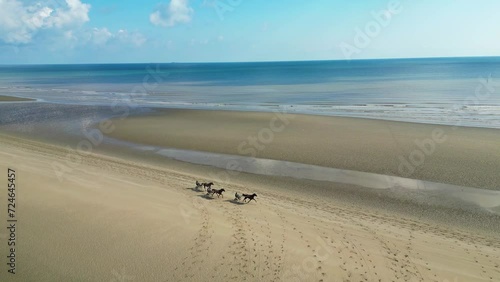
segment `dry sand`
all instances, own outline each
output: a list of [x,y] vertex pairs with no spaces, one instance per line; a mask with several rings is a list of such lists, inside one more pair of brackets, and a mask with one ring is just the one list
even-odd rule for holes
[[[290,161],[321,166],[391,175],[470,187],[499,190],[500,176],[500,130],[493,129],[458,127],[363,119],[304,115],[286,115],[269,113],[189,110],[160,110],[155,114],[131,117],[121,120],[114,120],[115,129],[109,136],[138,143],[166,147],[250,156],[254,152],[256,157]],[[253,147],[248,138],[258,139],[260,134],[262,138]],[[425,140],[430,141],[423,150],[419,145]],[[402,165],[401,157],[408,161],[407,165]],[[415,162],[411,164],[410,156]]]
[[34,101],[34,99],[24,98],[8,96],[0,95],[0,102],[11,102],[28,101]]
[[[204,170],[187,173],[149,164],[93,154],[83,158],[83,162],[63,182],[59,182],[50,165],[55,161],[64,162],[67,150],[56,146],[0,135],[0,170],[15,169],[17,173],[17,209],[18,217],[17,274],[9,275],[4,262],[0,273],[1,281],[303,281],[500,281],[500,241],[497,234],[468,231],[397,214],[342,202],[304,190],[292,193],[280,185],[272,190],[259,186],[258,175],[244,187],[234,181],[223,184],[227,192],[224,198],[210,199],[193,190],[194,182],[204,178]],[[235,191],[258,193],[257,203],[239,204],[230,201]],[[6,261],[6,228],[0,232],[1,256]],[[0,193],[0,204],[4,206],[7,194],[5,190]],[[210,136],[198,146],[212,142]],[[6,219],[6,211],[0,214],[3,223]],[[220,129],[214,128],[201,131],[205,133]],[[190,130],[178,135],[194,134]],[[5,173],[0,183],[6,184]]]

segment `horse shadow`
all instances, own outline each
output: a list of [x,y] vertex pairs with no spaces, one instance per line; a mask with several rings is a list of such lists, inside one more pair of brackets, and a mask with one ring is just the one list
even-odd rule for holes
[[217,199],[210,196],[211,195],[203,194],[204,195],[199,195],[197,196],[206,200],[213,200]]
[[201,188],[195,187],[188,187],[184,189],[191,190],[194,192],[207,192]]
[[229,199],[225,201],[233,204],[236,205],[245,205],[245,203],[243,202],[237,201],[233,199]]

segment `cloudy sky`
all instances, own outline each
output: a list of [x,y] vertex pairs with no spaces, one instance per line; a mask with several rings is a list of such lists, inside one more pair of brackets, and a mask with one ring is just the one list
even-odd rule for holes
[[362,1],[342,0],[141,0],[0,0],[0,64],[96,63],[145,62],[210,62],[233,61],[320,60],[411,57],[462,56],[500,56],[500,0],[475,0],[366,0]]

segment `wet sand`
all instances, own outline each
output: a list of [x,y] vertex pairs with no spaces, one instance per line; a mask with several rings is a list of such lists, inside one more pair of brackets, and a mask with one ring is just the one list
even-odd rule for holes
[[12,102],[29,101],[34,101],[34,99],[24,98],[8,96],[0,95],[0,102]]
[[246,112],[188,110],[160,110],[154,114],[136,116],[113,120],[113,129],[107,136],[146,145],[229,154],[288,161],[342,169],[367,172],[485,189],[500,190],[500,175],[497,170],[500,165],[500,130],[494,129],[459,127],[364,119],[301,115]]

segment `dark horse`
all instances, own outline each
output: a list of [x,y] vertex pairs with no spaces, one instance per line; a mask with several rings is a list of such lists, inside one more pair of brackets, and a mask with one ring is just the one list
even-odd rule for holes
[[223,192],[225,192],[225,189],[212,189],[212,197],[215,194],[217,194],[218,198],[221,196],[223,197]]
[[209,183],[202,183],[201,186],[202,184],[204,188],[212,189],[211,188],[211,186],[215,184],[212,182]]
[[242,196],[244,197],[243,202],[244,202],[248,199],[249,199],[248,203],[249,202],[252,200],[254,200],[256,203],[255,197],[257,197],[257,194],[253,193],[254,194],[249,195],[251,194],[243,194]]

